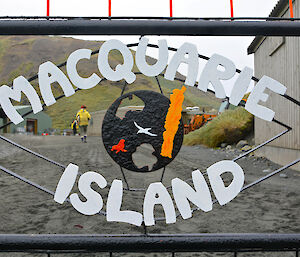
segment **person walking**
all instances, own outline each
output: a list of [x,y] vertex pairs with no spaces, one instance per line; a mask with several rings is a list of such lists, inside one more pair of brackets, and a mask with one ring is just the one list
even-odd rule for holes
[[78,128],[79,130],[78,122],[76,118],[76,116],[74,120],[71,124],[71,128],[73,131],[73,135],[76,136],[77,132]]
[[82,105],[81,108],[76,115],[77,120],[79,124],[80,133],[81,137],[81,141],[85,143],[87,142],[87,128],[89,124],[89,120],[91,119],[91,116],[87,110],[85,105]]

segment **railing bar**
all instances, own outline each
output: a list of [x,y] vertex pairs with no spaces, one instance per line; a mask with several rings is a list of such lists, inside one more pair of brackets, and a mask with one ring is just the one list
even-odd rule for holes
[[272,122],[274,122],[280,125],[281,126],[282,126],[289,130],[292,130],[292,128],[285,124],[275,119],[273,119]]
[[128,190],[130,190],[129,184],[127,180],[124,172],[122,167],[120,166],[119,165],[121,173],[125,182],[127,189]]
[[44,20],[17,20],[9,19],[0,21],[0,34],[3,35],[90,35],[140,35],[142,34],[147,35],[190,36],[278,36],[300,36],[300,26],[299,22],[265,21],[240,21],[230,22],[226,21],[188,20],[174,20],[171,22],[167,20],[149,20],[145,19],[142,20],[134,19],[104,20],[71,19],[67,20],[51,20],[47,18]]
[[[0,253],[12,253],[10,252],[18,253],[23,252],[35,254],[46,254],[50,253],[51,255],[62,254],[84,253],[100,253],[98,252],[106,253],[110,253],[109,250],[105,251],[100,250],[102,251],[93,250],[89,251],[90,250],[54,250],[56,251],[50,250],[0,250]],[[242,249],[237,252],[238,253],[246,253],[267,252],[289,252],[293,251],[294,252],[295,251],[290,249],[282,250],[284,249],[277,250],[269,249],[271,250],[266,249],[262,250],[256,249],[248,249],[244,250]],[[228,253],[235,253],[233,252],[237,250],[214,250],[216,251],[210,250],[209,252]],[[132,251],[136,253],[141,253],[144,251],[142,250],[139,252]],[[208,252],[207,250],[202,250],[204,251],[197,251],[200,252]],[[189,251],[181,251],[184,252],[191,252]],[[126,252],[128,251],[122,251],[122,253]],[[155,252],[160,252],[158,251],[152,251]],[[171,250],[170,253],[172,253]],[[177,253],[176,251],[175,254]]]
[[300,158],[280,168],[257,180],[243,187],[240,192],[242,192],[262,182],[279,173],[300,162]]
[[125,80],[124,85],[122,89],[121,96],[123,95],[126,89],[127,83]]
[[147,228],[144,222],[142,224],[144,231],[144,235],[148,236]]
[[160,84],[159,80],[157,76],[155,76],[156,80],[160,90],[161,94],[164,95]]
[[[299,243],[300,237],[300,233],[189,233],[181,234],[149,233],[147,237],[153,237],[166,238],[170,237],[175,238],[183,238],[185,237],[190,238],[194,238],[194,237],[203,239],[204,238],[218,238],[223,239],[230,238],[234,239],[239,238],[243,239],[248,238],[266,239],[267,238],[271,240],[276,239],[286,239],[295,238]],[[40,238],[61,238],[65,239],[72,238],[80,238],[87,239],[98,238],[96,239],[105,238],[140,238],[144,237],[144,233],[135,233],[133,234],[37,234],[33,236],[32,234],[0,234],[0,243],[3,238],[9,237],[7,238],[33,238],[31,239]],[[299,251],[298,246],[292,250],[295,251]],[[291,250],[286,249],[285,249],[279,251],[289,251]],[[53,251],[48,251],[52,253],[56,253]],[[88,252],[93,252],[92,250]],[[231,251],[234,252],[234,250]]]
[[299,106],[300,106],[300,102],[297,100],[288,95],[284,94],[283,97],[294,103]]
[[158,234],[154,237],[136,236],[132,237],[128,236],[113,236],[83,235],[79,234],[75,235],[39,234],[31,235],[21,234],[0,234],[0,252],[26,252],[50,254],[84,252],[104,252],[112,254],[114,252],[148,252],[168,252],[175,256],[176,252],[226,252],[236,254],[240,252],[294,252],[299,250],[299,246],[300,234],[203,234],[199,236],[190,236],[187,234],[179,238],[176,234],[171,234],[165,237]]
[[[66,166],[48,158],[42,155],[27,148],[5,137],[0,135],[0,139],[8,143],[25,151],[33,155],[51,163],[60,167],[64,169],[66,168]],[[129,188],[129,185],[128,187],[123,190],[132,191],[143,192],[147,190],[143,188]],[[111,184],[108,183],[108,187],[111,187]],[[82,173],[80,172],[77,174],[82,175]]]
[[[270,173],[265,176],[262,177],[251,183],[250,183],[242,188],[240,191],[241,192],[242,192],[270,178],[279,173],[300,162],[300,158],[292,162]],[[160,217],[154,220],[159,221],[161,221],[165,219],[161,217]],[[199,208],[195,207],[192,210],[193,212],[199,210]],[[213,204],[217,203],[218,202],[216,198],[213,202]],[[181,215],[179,214],[178,213],[176,217],[178,217]]]
[[162,184],[163,180],[165,173],[166,167],[164,167],[162,173],[160,181]]
[[286,130],[282,132],[270,139],[266,141],[252,149],[237,157],[231,160],[235,162],[236,161],[242,158],[255,151],[269,143],[273,141],[282,136],[290,131],[288,128],[287,130]]
[[[1,170],[7,174],[14,177],[23,182],[40,190],[53,196],[56,194],[53,191],[49,190],[46,188],[32,181],[31,181],[12,171],[7,169],[4,167],[0,165],[0,170]],[[101,212],[97,213],[105,216],[106,214],[107,213],[103,211],[99,211]],[[68,199],[67,197],[66,202],[70,202],[69,197]]]
[[54,192],[45,188],[46,187],[43,187],[25,178],[11,171],[0,165],[0,170],[1,170],[9,175],[14,177],[27,184],[36,188],[53,196],[54,196]]
[[[31,154],[48,162],[60,167],[64,169],[66,169],[66,166],[48,158],[40,154],[25,147],[1,135],[0,134],[0,139],[10,144]],[[126,178],[125,177],[125,181],[128,187],[124,190],[133,191],[145,191],[145,189],[136,188],[129,188]],[[82,175],[81,171],[80,173],[79,171],[79,175]],[[111,185],[112,184],[108,184],[109,188]]]
[[48,158],[42,155],[27,148],[1,135],[0,134],[0,139],[12,145],[29,153],[50,163],[60,167],[61,168],[65,169],[66,167],[66,166]]

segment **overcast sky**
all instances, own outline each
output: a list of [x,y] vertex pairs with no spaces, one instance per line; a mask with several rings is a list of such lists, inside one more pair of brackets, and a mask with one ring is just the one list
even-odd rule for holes
[[[159,38],[167,38],[169,46],[178,47],[184,42],[190,42],[197,45],[199,53],[210,57],[214,52],[225,56],[233,61],[240,70],[246,66],[253,67],[253,55],[248,56],[246,50],[254,37],[151,37],[150,43],[156,43]],[[173,0],[173,16],[182,17],[230,17],[230,0]],[[50,0],[50,15],[55,16],[108,16],[108,0]],[[169,0],[112,0],[112,16],[169,16]],[[2,0],[0,4],[0,16],[11,16],[15,15],[36,16],[46,16],[46,0],[14,0],[4,1]],[[278,0],[233,0],[234,6],[234,17],[267,17]],[[137,42],[138,37],[118,37],[125,43],[130,43]],[[80,37],[86,39],[94,39],[103,40],[108,37],[96,37]],[[149,51],[149,54],[155,57],[156,52]]]

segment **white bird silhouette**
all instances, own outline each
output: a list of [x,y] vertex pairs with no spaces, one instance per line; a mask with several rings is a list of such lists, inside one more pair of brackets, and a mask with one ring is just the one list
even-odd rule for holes
[[137,133],[137,134],[142,133],[146,134],[150,136],[157,136],[157,135],[150,132],[148,131],[152,129],[150,128],[144,128],[140,127],[134,120],[134,125],[139,129]]

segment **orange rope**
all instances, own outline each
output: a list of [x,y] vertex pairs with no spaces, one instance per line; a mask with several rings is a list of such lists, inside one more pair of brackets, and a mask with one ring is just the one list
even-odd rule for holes
[[293,5],[292,0],[289,0],[290,16],[292,18],[294,18],[293,9]]

